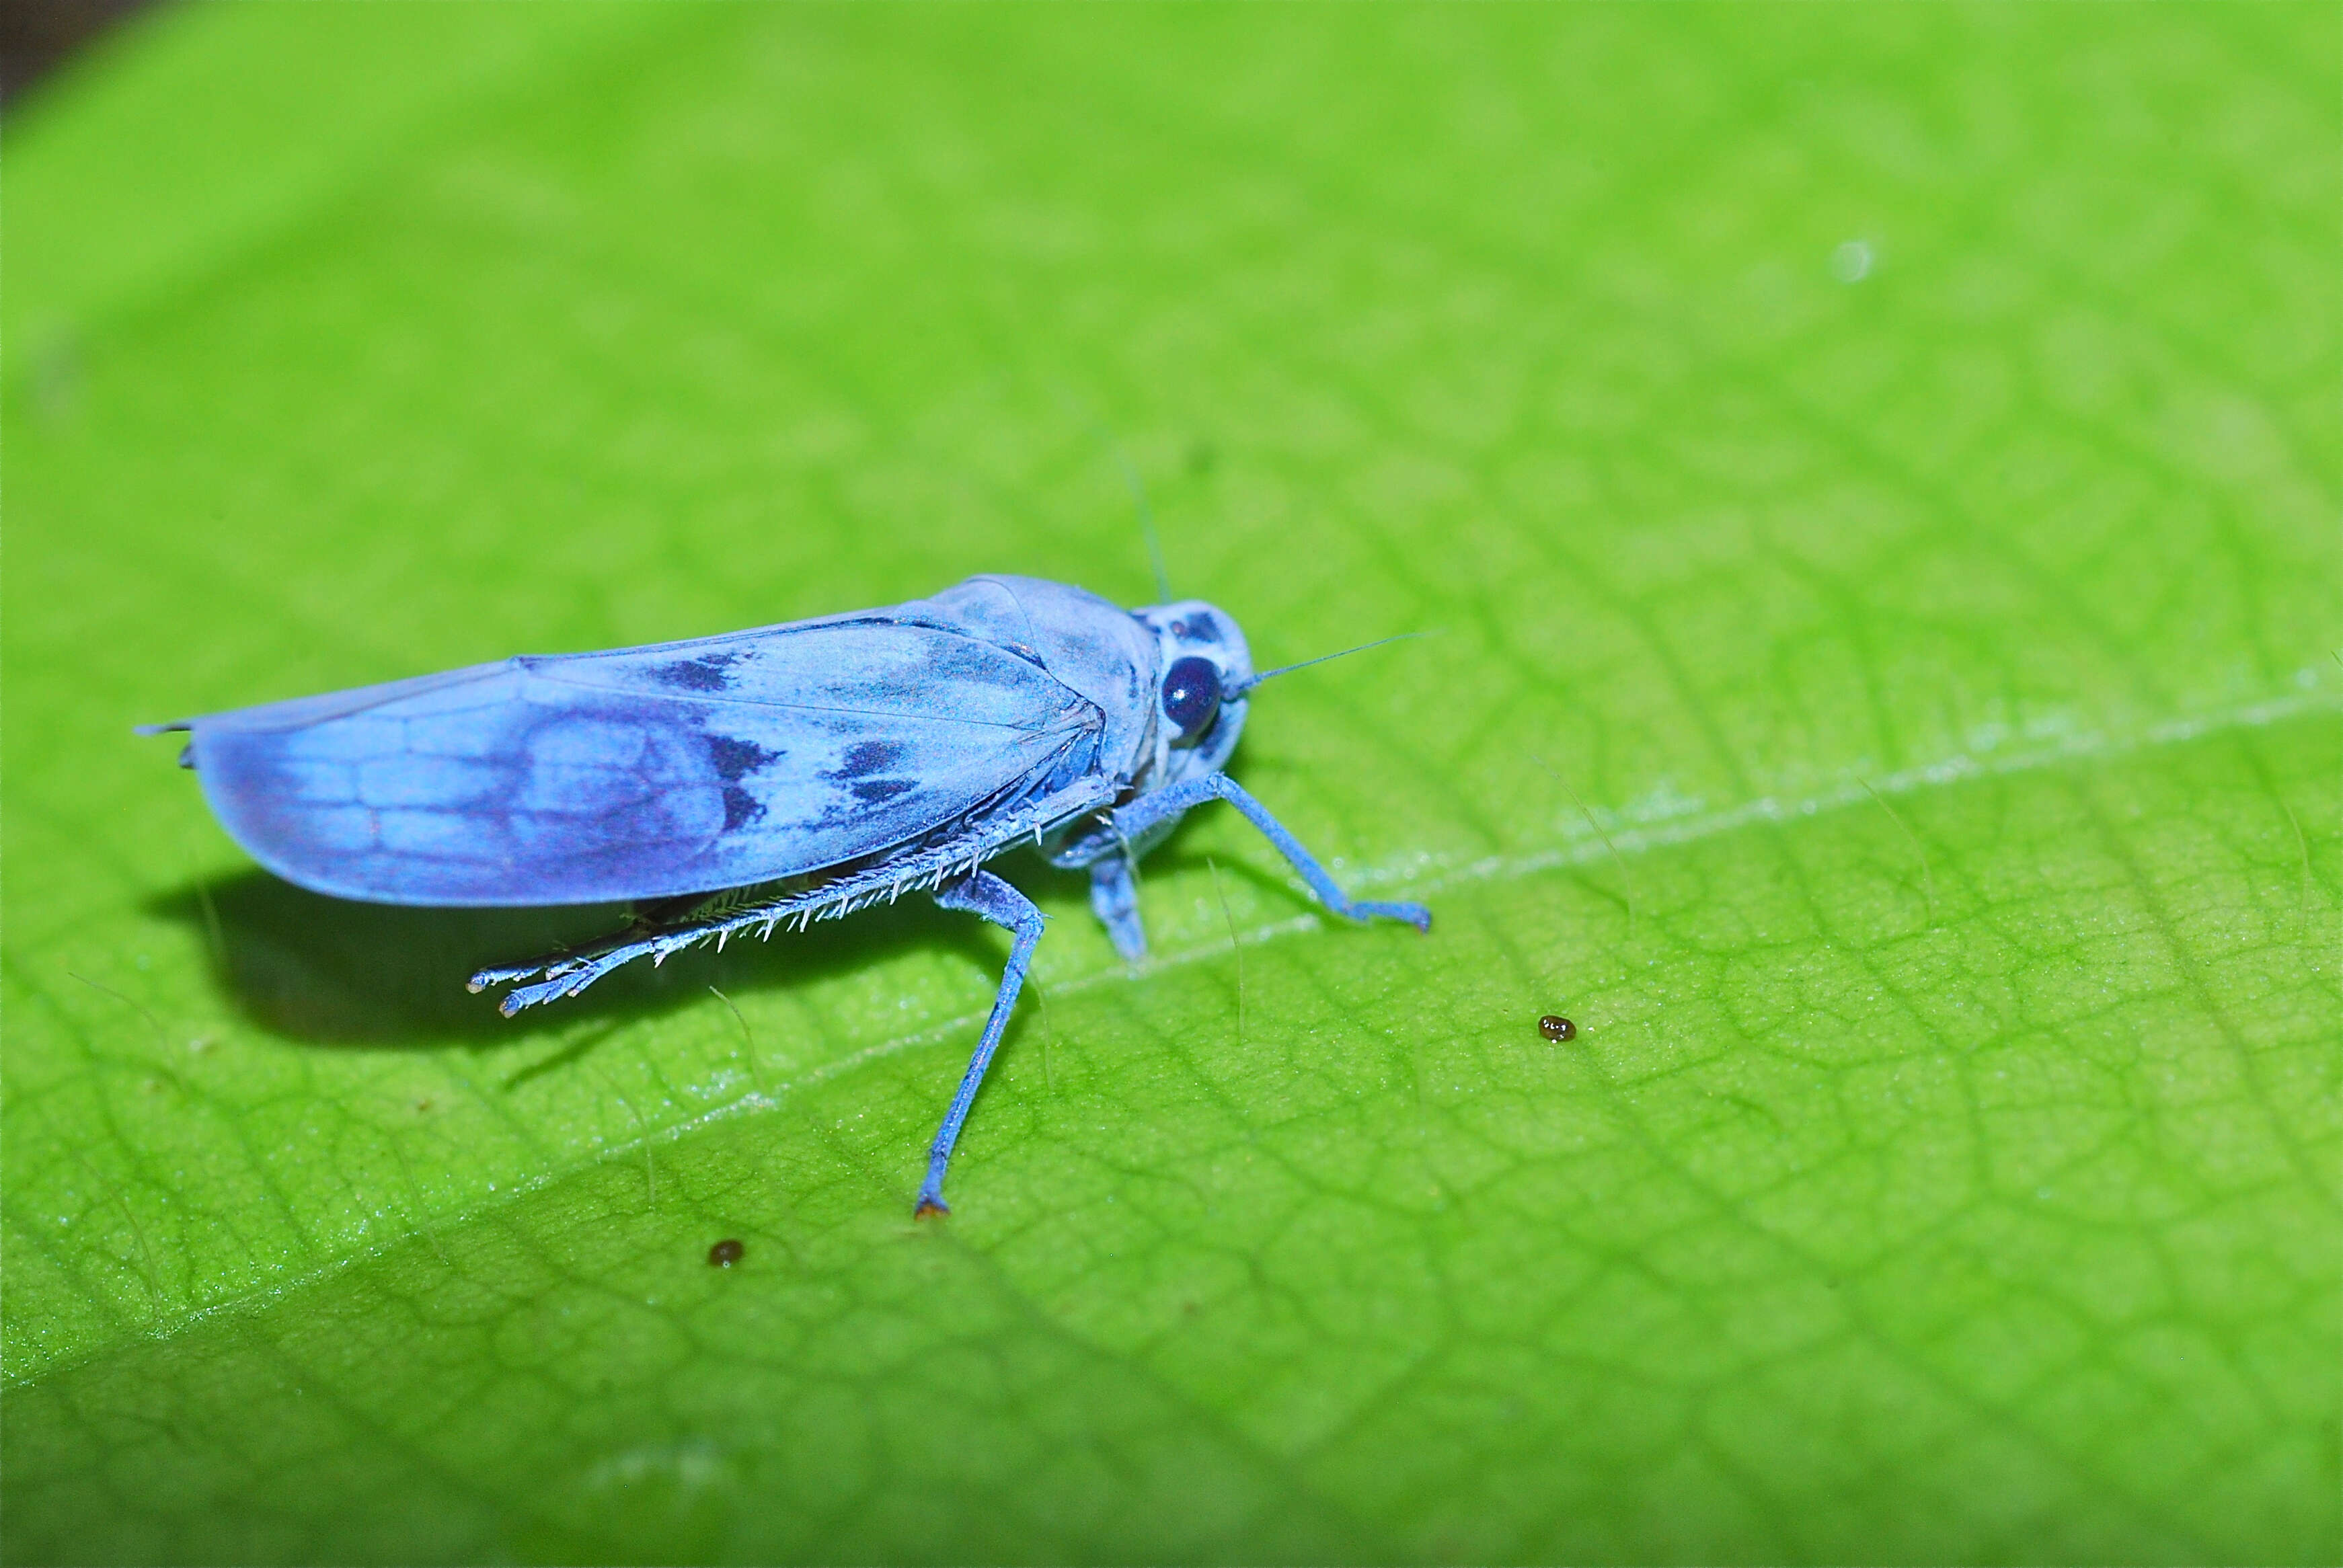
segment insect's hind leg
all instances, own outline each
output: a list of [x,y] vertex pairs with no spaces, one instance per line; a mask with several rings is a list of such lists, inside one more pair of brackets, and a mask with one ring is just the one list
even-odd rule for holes
[[1013,932],[1015,940],[984,1030],[931,1147],[928,1171],[914,1209],[915,1217],[950,1212],[942,1195],[942,1185],[951,1152],[1011,1014],[1043,928],[1043,914],[1021,891],[993,873],[979,869],[959,883],[932,894],[940,907],[973,912]]
[[508,1019],[528,1007],[548,1003],[577,994],[612,970],[640,958],[660,959],[707,940],[740,922],[742,910],[737,899],[700,899],[667,901],[643,912],[625,930],[575,951],[544,956],[523,964],[484,968],[468,978],[468,989],[474,993],[543,973],[547,978],[537,984],[519,986],[500,1000],[498,1010]]

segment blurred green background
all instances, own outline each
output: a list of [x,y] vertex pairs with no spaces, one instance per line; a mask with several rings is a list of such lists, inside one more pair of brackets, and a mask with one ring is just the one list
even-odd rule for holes
[[[0,257],[5,427],[5,1377],[0,1552],[9,1562],[936,1561],[2335,1562],[2338,1523],[2338,45],[2336,5],[389,5],[166,7],[124,28],[11,110]],[[949,1222],[910,1223],[921,1156],[1006,952],[999,934],[920,906],[669,964],[508,1025],[461,978],[608,917],[337,906],[254,871],[139,723],[501,657],[697,635],[920,596],[978,569],[1033,573],[1143,601],[1146,558],[1101,422],[1149,483],[1176,587],[1232,609],[1268,662],[1413,628],[1439,632],[1265,690],[1233,770],[1354,886],[1433,903],[1434,934],[1331,924],[1232,813],[1201,813],[1146,869],[1154,962],[1125,972],[1065,876],[1004,861],[1054,917],[1031,992],[961,1148]]]

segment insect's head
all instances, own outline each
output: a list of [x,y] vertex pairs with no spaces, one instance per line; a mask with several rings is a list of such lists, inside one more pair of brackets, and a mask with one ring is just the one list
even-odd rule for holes
[[1155,635],[1159,648],[1157,704],[1157,783],[1168,783],[1212,772],[1223,766],[1235,747],[1246,712],[1245,692],[1254,681],[1249,648],[1242,631],[1227,613],[1200,600],[1135,609],[1134,617]]

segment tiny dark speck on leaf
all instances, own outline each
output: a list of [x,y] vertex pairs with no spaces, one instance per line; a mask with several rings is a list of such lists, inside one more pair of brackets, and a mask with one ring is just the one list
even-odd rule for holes
[[739,1240],[728,1238],[718,1241],[709,1250],[708,1260],[711,1266],[727,1269],[741,1260],[745,1253],[745,1246]]
[[1539,1020],[1539,1030],[1547,1040],[1554,1041],[1567,1041],[1575,1037],[1576,1027],[1569,1019],[1555,1015],[1545,1015]]

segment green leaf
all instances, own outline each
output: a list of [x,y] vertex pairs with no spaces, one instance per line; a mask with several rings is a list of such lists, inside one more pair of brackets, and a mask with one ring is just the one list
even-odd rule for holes
[[[13,112],[6,198],[5,1553],[12,1561],[937,1560],[2333,1561],[2338,1553],[2338,18],[2333,6],[217,6],[164,13]],[[922,1152],[998,976],[1001,937],[920,905],[667,964],[509,1025],[460,980],[607,917],[365,909],[304,895],[252,869],[138,723],[501,657],[695,635],[918,596],[976,570],[1031,571],[1141,602],[1146,558],[1099,421],[1150,483],[1175,585],[1228,607],[1269,661],[1433,628],[1264,690],[1235,771],[1353,886],[1432,902],[1434,934],[1331,922],[1232,812],[1201,812],[1146,869],[1154,962],[1124,972],[1064,876],[1007,861],[1054,918],[1027,1001],[961,1147],[949,1221],[911,1223]]]

